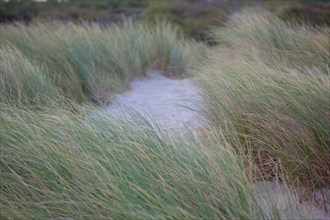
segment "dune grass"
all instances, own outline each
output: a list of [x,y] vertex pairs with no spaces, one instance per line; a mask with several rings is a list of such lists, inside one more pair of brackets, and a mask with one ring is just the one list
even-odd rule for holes
[[61,93],[57,87],[53,84],[52,79],[43,73],[48,72],[47,68],[29,60],[19,51],[12,47],[7,46],[7,47],[0,48],[0,75],[1,73],[0,82],[0,92],[1,96],[0,100],[5,103],[22,106],[29,106],[31,107],[37,105],[47,106],[49,99],[61,99]]
[[107,100],[109,95],[127,89],[130,81],[134,76],[143,75],[150,69],[160,70],[169,75],[185,75],[189,67],[202,51],[204,46],[183,40],[170,24],[162,23],[156,26],[149,26],[127,21],[125,24],[108,27],[102,27],[97,24],[83,24],[79,25],[52,23],[38,23],[27,26],[22,24],[10,25],[1,25],[1,46],[6,47],[14,47],[29,61],[48,68],[41,73],[47,76],[67,97],[81,102],[86,98],[97,98],[101,100]]
[[[0,98],[0,189],[1,219],[43,219],[47,218],[100,219],[278,219],[283,217],[281,210],[268,199],[263,202],[255,192],[255,180],[276,180],[306,189],[322,188],[330,186],[330,138],[330,113],[329,44],[326,37],[329,29],[315,28],[285,23],[265,11],[253,15],[249,10],[233,16],[226,27],[214,31],[214,38],[228,48],[213,48],[203,64],[196,65],[205,52],[205,46],[181,38],[169,24],[161,24],[154,27],[128,22],[120,26],[102,27],[95,24],[63,24],[1,25]],[[162,70],[167,75],[182,75],[193,74],[203,93],[202,107],[204,116],[208,119],[208,125],[197,132],[188,130],[184,133],[155,127],[136,113],[130,113],[130,121],[110,117],[104,112],[75,103],[93,97],[100,98],[127,89],[132,78],[146,73],[150,69]],[[286,218],[307,218],[301,211],[300,216],[294,215]],[[188,70],[195,64],[193,71]]]
[[18,218],[41,219],[47,218],[110,219],[200,219],[261,219],[265,215],[253,194],[252,185],[245,177],[242,160],[229,146],[225,146],[218,137],[211,132],[202,138],[190,133],[189,138],[180,137],[162,129],[156,131],[146,120],[135,115],[133,121],[127,122],[111,118],[103,112],[99,112],[94,109],[78,107],[75,113],[60,108],[41,112],[26,110],[7,105],[1,104],[0,136],[1,156],[1,217],[6,218]]
[[[225,138],[234,148],[251,153],[259,174],[264,178],[273,180],[282,175],[282,181],[286,179],[292,184],[308,190],[330,186],[330,136],[330,97],[329,52],[328,29],[321,28],[317,30],[307,26],[297,26],[283,22],[269,13],[264,11],[260,12],[248,10],[238,14],[234,14],[224,30],[220,29],[213,32],[220,42],[226,42],[230,49],[224,49],[213,53],[205,64],[196,68],[197,82],[204,94],[204,115],[208,118],[209,124],[220,128]],[[277,171],[284,171],[284,176]]]
[[[259,62],[246,61],[241,58],[237,60],[214,59],[207,67],[202,67],[199,83],[205,94],[204,114],[208,117],[208,121],[213,125],[221,127],[228,142],[238,149],[250,148],[255,149],[255,156],[266,152],[280,160],[292,182],[314,187],[327,187],[330,183],[330,163],[328,159],[330,155],[329,147],[330,143],[329,136],[330,122],[329,117],[330,107],[329,103],[330,97],[329,78],[321,73],[310,76],[288,69],[287,71],[272,69],[258,61]],[[266,175],[275,175],[275,173],[266,173]],[[266,172],[275,172],[271,169]]]
[[330,62],[330,43],[329,39],[330,31],[329,27],[315,27],[293,23],[284,22],[273,14],[261,8],[253,8],[251,9],[246,9],[232,15],[224,28],[217,28],[212,31],[212,37],[219,43],[226,44],[232,47],[240,48],[248,47],[246,48],[254,47],[258,48],[264,60],[268,59],[272,63],[276,65],[283,65],[298,69],[305,71],[307,67],[311,68],[315,67],[320,69],[326,74],[330,73],[327,66]]

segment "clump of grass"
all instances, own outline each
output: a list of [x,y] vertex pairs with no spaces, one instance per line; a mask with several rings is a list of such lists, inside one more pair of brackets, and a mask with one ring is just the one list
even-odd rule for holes
[[196,46],[188,41],[184,41],[170,24],[162,23],[153,27],[127,21],[125,24],[108,27],[102,27],[97,24],[83,24],[79,25],[52,23],[39,23],[27,26],[22,24],[1,26],[1,44],[5,45],[9,44],[14,46],[25,56],[30,60],[35,60],[39,64],[46,64],[49,70],[47,71],[48,77],[54,80],[55,85],[61,89],[68,96],[75,100],[80,101],[84,100],[85,96],[94,96],[98,97],[102,94],[109,94],[121,91],[128,87],[133,76],[145,74],[149,69],[156,68],[169,74],[184,75],[190,66],[201,52],[203,46]]
[[78,101],[82,101],[84,97],[84,94],[82,86],[82,81],[78,73],[74,67],[70,65],[69,61],[68,52],[70,49],[71,42],[68,42],[66,38],[67,33],[64,27],[55,24],[50,26],[44,25],[26,26],[22,24],[15,25],[3,25],[0,27],[3,34],[1,37],[1,42],[4,46],[8,44],[15,47],[28,59],[40,65],[47,65],[48,72],[43,73],[53,80],[55,85],[63,91],[64,91],[67,96]]
[[263,219],[264,214],[253,194],[252,185],[244,176],[243,162],[229,146],[223,145],[215,133],[210,132],[202,139],[192,134],[187,139],[162,130],[154,130],[148,122],[137,116],[133,116],[134,120],[129,122],[111,118],[104,113],[80,107],[74,114],[70,111],[56,109],[40,112],[19,109],[12,106],[1,104],[0,136],[1,156],[1,216],[5,218],[93,218],[97,219],[112,218],[118,219],[145,218],[171,218],[178,219],[187,218],[220,219]]
[[329,51],[330,45],[328,39],[329,28],[315,28],[288,23],[282,21],[269,12],[259,9],[249,9],[233,15],[224,29],[218,29],[214,31],[215,38],[229,47],[212,53],[208,62],[196,69],[197,81],[204,93],[204,113],[208,118],[211,125],[221,128],[225,140],[238,150],[247,154],[252,153],[253,161],[263,178],[270,179],[286,178],[294,185],[303,186],[308,189],[327,187],[330,183],[330,164],[328,159],[330,155],[329,146],[330,117],[329,62]]
[[40,105],[46,105],[49,99],[59,98],[62,95],[58,88],[54,85],[52,80],[44,73],[48,71],[47,68],[29,60],[19,51],[13,47],[5,46],[7,47],[0,48],[0,75],[1,73],[0,82],[0,101],[8,104],[33,106],[37,103]]
[[[320,188],[330,186],[330,163],[328,159],[330,155],[329,147],[330,143],[329,135],[330,127],[329,106],[330,94],[329,87],[330,83],[329,76],[323,74],[321,70],[303,74],[296,69],[270,67],[261,60],[238,55],[231,57],[220,56],[211,58],[209,62],[196,70],[199,74],[197,82],[203,91],[205,98],[203,102],[204,108],[204,113],[207,117],[211,125],[221,128],[226,141],[241,152],[252,152],[256,159],[256,165],[262,167],[271,160],[276,164],[283,166],[284,173],[288,176],[290,182],[296,185],[304,186],[310,189],[315,187]],[[265,170],[264,176],[277,177],[276,169]],[[267,158],[263,163],[259,157]],[[239,54],[239,51],[233,51],[233,54]]]
[[330,44],[329,39],[330,29],[327,27],[314,27],[306,25],[299,25],[296,23],[291,23],[285,22],[266,10],[259,8],[253,9],[246,9],[232,15],[228,21],[225,28],[218,28],[213,31],[212,36],[220,43],[224,43],[233,47],[241,48],[244,47],[250,48],[251,46],[259,49],[264,59],[267,58],[277,65],[281,64],[305,71],[305,66],[320,68],[326,75],[329,71],[327,67],[330,61]]

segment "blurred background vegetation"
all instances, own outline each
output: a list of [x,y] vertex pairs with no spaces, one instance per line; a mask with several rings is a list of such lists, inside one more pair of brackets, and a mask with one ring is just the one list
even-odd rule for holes
[[300,21],[315,25],[330,25],[330,2],[326,0],[293,0],[289,1],[271,0],[187,0],[84,0],[0,0],[0,22],[6,22],[23,21],[27,23],[48,20],[59,20],[65,22],[73,22],[78,23],[84,21],[91,22],[98,22],[106,24],[117,23],[121,22],[127,17],[134,19],[140,20],[146,23],[152,23],[158,20],[166,20],[172,22],[183,34],[212,44],[214,41],[208,38],[207,32],[214,25],[220,26],[224,24],[230,14],[244,7],[253,6],[262,6],[276,13],[281,19]]

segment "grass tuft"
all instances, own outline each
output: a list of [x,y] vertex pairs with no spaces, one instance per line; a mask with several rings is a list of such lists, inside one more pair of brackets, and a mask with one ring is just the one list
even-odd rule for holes
[[330,152],[329,148],[330,142],[329,134],[330,130],[330,105],[329,50],[328,29],[321,29],[317,30],[307,26],[297,26],[283,22],[270,13],[263,11],[259,12],[254,9],[245,11],[233,15],[225,30],[219,29],[214,32],[217,37],[227,43],[229,48],[213,52],[209,57],[204,65],[198,67],[194,70],[198,76],[197,82],[204,94],[203,106],[205,115],[211,125],[220,128],[226,141],[232,146],[245,154],[252,154],[252,158],[262,177],[271,180],[278,179],[281,175],[283,181],[283,171],[285,177],[291,184],[309,189],[328,187],[330,183]]
[[1,190],[2,218],[94,218],[98,219],[111,218],[117,219],[146,218],[171,218],[180,219],[184,218],[223,219],[261,219],[264,214],[254,196],[251,183],[246,180],[243,173],[243,163],[229,146],[224,146],[219,138],[211,133],[202,139],[192,133],[188,137],[179,137],[165,130],[155,131],[147,121],[137,116],[130,122],[110,118],[106,113],[80,107],[75,113],[61,109],[39,112],[18,109],[7,105],[1,105],[0,135],[1,157]]
[[330,43],[329,39],[330,31],[329,27],[314,27],[306,25],[299,25],[296,23],[288,23],[283,21],[270,12],[260,8],[244,9],[240,13],[236,13],[231,16],[225,28],[217,28],[212,33],[213,38],[220,43],[224,43],[232,47],[239,48],[249,48],[254,47],[259,49],[262,54],[263,59],[267,59],[276,65],[280,64],[305,71],[305,67],[321,69],[325,74],[329,73],[328,65],[330,62]]
[[54,23],[38,23],[27,26],[22,24],[10,25],[1,25],[1,45],[14,47],[28,60],[41,66],[47,65],[48,71],[42,71],[54,84],[70,98],[80,102],[89,97],[94,97],[107,100],[106,94],[112,94],[123,91],[129,87],[129,83],[134,76],[143,75],[150,69],[162,70],[164,74],[180,76],[187,74],[187,70],[205,49],[203,45],[183,40],[170,24],[162,23],[152,27],[138,23],[134,23],[128,20],[125,24],[102,27],[97,24],[83,24],[79,25]]
[[43,74],[49,70],[47,68],[29,60],[19,51],[14,47],[6,46],[1,48],[0,49],[0,71],[1,75],[0,82],[0,92],[1,102],[9,104],[25,106],[32,106],[36,104],[41,105],[47,105],[49,99],[60,98],[60,92],[53,83],[52,79],[45,74]]

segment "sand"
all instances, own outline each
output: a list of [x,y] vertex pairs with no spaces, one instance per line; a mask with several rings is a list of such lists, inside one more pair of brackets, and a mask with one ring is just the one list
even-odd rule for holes
[[133,109],[149,120],[153,124],[161,124],[168,128],[182,128],[186,126],[191,127],[195,127],[200,125],[202,121],[195,104],[200,97],[198,90],[189,79],[173,79],[165,77],[156,72],[153,72],[144,77],[138,78],[132,81],[130,91],[117,95],[115,101],[106,108],[108,112],[113,115],[118,115],[124,117],[130,117],[125,112],[128,110]]
[[[323,220],[330,219],[330,189],[324,189],[322,195],[319,191],[312,193],[310,197],[300,202],[298,196],[283,183],[262,181],[254,184],[254,191],[258,202],[262,208],[267,214],[267,218],[270,219],[270,215],[271,209],[265,204],[274,204],[279,211],[279,215],[281,219],[314,219]],[[324,212],[328,209],[328,213]]]

